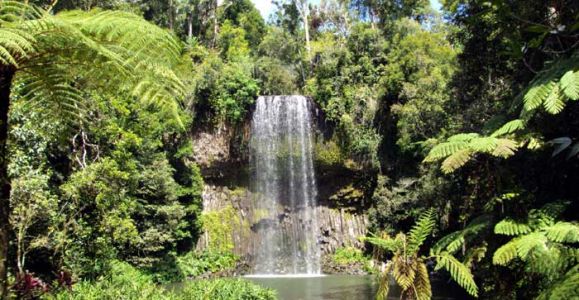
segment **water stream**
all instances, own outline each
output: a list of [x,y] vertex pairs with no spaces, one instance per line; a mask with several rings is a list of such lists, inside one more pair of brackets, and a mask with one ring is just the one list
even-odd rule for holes
[[258,98],[251,125],[250,156],[253,169],[252,184],[255,194],[253,214],[257,224],[255,229],[259,236],[254,245],[254,274],[320,274],[320,253],[317,240],[319,230],[316,215],[317,205],[316,201],[317,193],[313,163],[312,130],[312,120],[308,98],[301,96],[263,96]]

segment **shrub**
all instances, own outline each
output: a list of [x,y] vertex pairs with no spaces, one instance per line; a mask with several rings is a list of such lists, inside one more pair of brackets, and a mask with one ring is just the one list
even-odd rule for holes
[[251,282],[239,279],[215,279],[213,280],[208,280],[192,281],[186,284],[186,286],[180,292],[183,299],[205,299],[218,300],[241,299],[263,300],[276,299],[276,293],[272,290],[261,287]]
[[73,286],[72,290],[64,290],[59,293],[45,296],[44,299],[59,300],[111,300],[115,299],[138,300],[142,299],[161,300],[216,299],[242,299],[263,300],[276,299],[275,292],[244,280],[238,279],[222,279],[189,281],[184,283],[180,288],[171,290],[155,284],[152,276],[146,274],[124,262],[114,262],[108,275],[95,282],[83,281]]
[[232,253],[228,252],[216,252],[206,251],[201,253],[191,252],[186,255],[177,258],[177,266],[185,278],[196,277],[205,273],[214,273],[235,268],[238,259],[239,258]]
[[352,247],[345,247],[341,248],[337,248],[333,256],[334,261],[339,264],[361,263],[365,263],[370,259],[363,254],[362,250]]

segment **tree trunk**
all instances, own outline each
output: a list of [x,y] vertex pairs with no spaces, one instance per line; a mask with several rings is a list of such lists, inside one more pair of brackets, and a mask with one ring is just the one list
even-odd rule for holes
[[192,39],[193,35],[193,12],[189,12],[187,19],[188,31],[188,40],[190,41]]
[[16,70],[10,66],[4,66],[0,65],[0,296],[3,300],[7,298],[7,259],[9,243],[9,235],[10,231],[9,224],[9,201],[11,188],[7,170],[8,162],[7,139],[8,141],[8,115],[10,100],[10,93],[12,81]]
[[305,33],[306,45],[306,49],[308,53],[308,58],[311,58],[311,53],[310,40],[309,31],[308,16],[306,15],[304,15],[304,25]]
[[174,28],[174,18],[173,1],[171,0],[169,0],[168,9],[168,25],[170,30],[172,31]]
[[219,26],[217,17],[218,1],[216,0],[212,2],[213,9],[212,9],[213,29],[213,35],[212,48],[215,48],[217,45],[217,38],[219,30]]

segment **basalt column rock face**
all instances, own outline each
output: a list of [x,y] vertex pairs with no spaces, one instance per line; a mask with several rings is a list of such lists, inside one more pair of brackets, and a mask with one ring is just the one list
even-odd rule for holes
[[227,125],[198,129],[193,140],[196,161],[200,166],[204,177],[203,208],[204,232],[196,245],[198,250],[231,251],[240,256],[249,264],[247,273],[272,274],[321,273],[320,257],[344,246],[363,247],[358,237],[366,235],[368,222],[365,212],[365,196],[355,181],[359,176],[352,172],[318,170],[316,151],[324,146],[324,133],[318,121],[323,119],[309,98],[299,96],[271,96],[258,99],[246,121],[234,126]]

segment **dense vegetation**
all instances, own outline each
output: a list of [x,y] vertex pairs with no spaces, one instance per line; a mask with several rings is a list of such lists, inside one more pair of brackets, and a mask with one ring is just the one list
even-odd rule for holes
[[[234,298],[271,299],[274,295],[242,281],[194,281],[178,292],[159,290],[153,283],[180,280],[234,266],[236,258],[222,243],[203,253],[193,251],[200,230],[212,220],[200,216],[203,179],[194,159],[191,138],[194,128],[242,123],[257,95],[301,93],[310,96],[323,111],[333,135],[318,150],[318,158],[326,165],[361,173],[365,176],[372,233],[368,246],[376,245],[385,264],[384,278],[392,273],[409,298],[427,298],[431,295],[427,266],[433,260],[473,296],[502,299],[567,299],[579,296],[579,227],[576,214],[579,195],[579,122],[579,2],[571,0],[530,1],[444,0],[441,12],[434,11],[426,0],[326,0],[315,6],[304,0],[279,1],[270,19],[265,21],[250,0],[174,0],[60,0],[0,1],[0,282],[1,292],[29,298],[43,295],[60,299],[118,298],[115,292],[123,288],[135,298]],[[341,252],[335,259],[364,260],[357,251]]]

